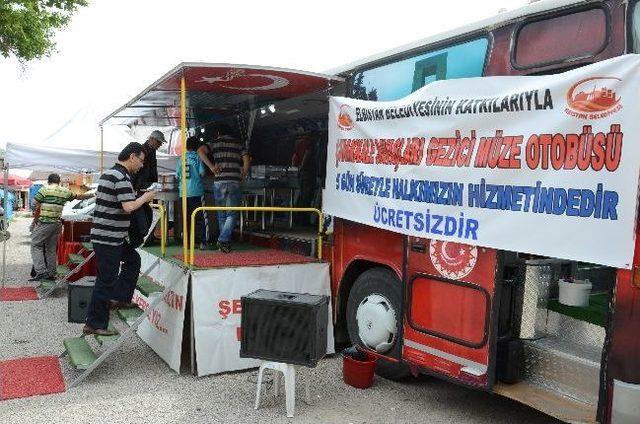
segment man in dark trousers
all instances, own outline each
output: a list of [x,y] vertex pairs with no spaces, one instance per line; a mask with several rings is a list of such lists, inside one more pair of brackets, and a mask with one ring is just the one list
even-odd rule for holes
[[156,194],[152,191],[146,192],[137,198],[131,182],[132,176],[142,168],[145,160],[145,150],[141,144],[133,142],[129,144],[120,152],[117,163],[110,169],[104,172],[99,179],[91,231],[91,240],[96,257],[97,271],[96,281],[88,311],[86,323],[83,329],[83,334],[112,335],[118,334],[108,330],[109,308],[128,307],[137,306],[131,303],[141,264],[140,256],[126,240],[130,224],[130,214],[152,200]]

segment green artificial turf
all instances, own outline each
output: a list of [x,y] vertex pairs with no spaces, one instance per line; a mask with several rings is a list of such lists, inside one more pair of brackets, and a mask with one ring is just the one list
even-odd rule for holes
[[557,299],[549,300],[547,305],[547,309],[551,310],[564,315],[599,326],[605,327],[608,308],[608,297],[607,293],[596,293],[589,296],[589,305],[585,307],[580,307],[561,305]]

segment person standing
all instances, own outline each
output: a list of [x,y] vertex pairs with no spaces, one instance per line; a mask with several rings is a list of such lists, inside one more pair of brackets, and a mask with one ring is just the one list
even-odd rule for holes
[[48,176],[47,185],[40,188],[34,197],[35,205],[34,217],[31,226],[31,253],[35,275],[32,280],[56,279],[57,253],[57,241],[62,229],[61,214],[65,203],[75,199],[89,199],[94,194],[85,194],[77,196],[67,188],[60,186],[60,175],[53,173]]
[[163,144],[167,142],[164,135],[161,131],[156,130],[151,132],[147,139],[143,145],[145,156],[145,162],[143,166],[132,178],[132,184],[135,190],[139,192],[147,188],[152,184],[158,182],[157,160],[156,155],[157,151]]
[[[201,176],[204,170],[202,162],[197,152],[199,145],[199,141],[196,136],[192,136],[187,139],[186,166],[186,186],[187,208],[187,221],[186,234],[190,235],[190,226],[192,213],[197,208],[202,206],[202,198],[204,195],[204,187]],[[204,212],[196,214],[195,223],[195,241],[200,244],[200,250],[206,250],[206,229],[204,219]],[[176,180],[181,198],[185,195],[182,191],[182,186],[181,182],[182,174],[182,165],[179,161],[176,168]]]
[[[153,184],[158,182],[157,160],[156,155],[157,151],[163,144],[167,142],[162,132],[154,129],[150,134],[144,144],[142,144],[145,155],[145,161],[142,168],[136,174],[132,176],[132,185],[138,196],[142,195],[143,191]],[[132,227],[132,234],[137,241],[141,240],[148,230],[153,220],[153,213],[152,208],[146,204],[139,210],[133,214],[132,219],[135,223]],[[149,237],[148,243],[155,240],[153,233]]]
[[[314,152],[314,144],[312,138],[308,135],[304,134],[299,136],[296,140],[292,157],[291,164],[298,168],[298,178],[299,192],[296,204],[297,208],[306,208],[311,207],[316,180],[316,172]],[[303,224],[309,224],[309,214],[299,214],[296,214],[296,222]]]
[[[248,152],[240,138],[233,135],[230,127],[224,124],[218,124],[213,141],[201,146],[198,150],[198,154],[205,165],[210,169],[214,176],[214,200],[216,206],[225,206],[229,207],[240,206],[241,202],[241,194],[240,183],[248,175],[250,163]],[[231,241],[232,233],[238,218],[238,211],[219,211],[217,214],[219,230],[219,235],[217,243],[218,248],[224,253],[229,253],[231,249]]]
[[84,334],[111,335],[118,334],[107,329],[109,320],[109,308],[132,307],[137,306],[131,303],[141,264],[140,256],[126,240],[130,224],[130,214],[152,200],[156,194],[152,191],[145,192],[137,199],[132,184],[132,176],[142,168],[145,160],[145,148],[139,143],[131,142],[119,153],[118,161],[113,167],[102,174],[99,180],[96,198],[96,203],[91,230],[91,240],[96,257],[97,275],[87,315],[86,323],[82,330]]

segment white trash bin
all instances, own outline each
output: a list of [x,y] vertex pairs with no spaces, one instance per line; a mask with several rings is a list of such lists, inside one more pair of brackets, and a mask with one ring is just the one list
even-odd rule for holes
[[576,280],[572,282],[566,281],[564,279],[560,279],[558,283],[559,285],[559,302],[564,305],[571,306],[579,306],[581,307],[588,306],[590,293],[593,285],[588,280]]

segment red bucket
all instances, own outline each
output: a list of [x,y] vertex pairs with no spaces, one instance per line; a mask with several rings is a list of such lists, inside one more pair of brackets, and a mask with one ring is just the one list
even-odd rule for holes
[[357,360],[343,354],[343,380],[349,385],[358,388],[365,389],[371,387],[373,383],[375,366],[375,358],[371,355],[367,354],[366,359],[364,360]]

